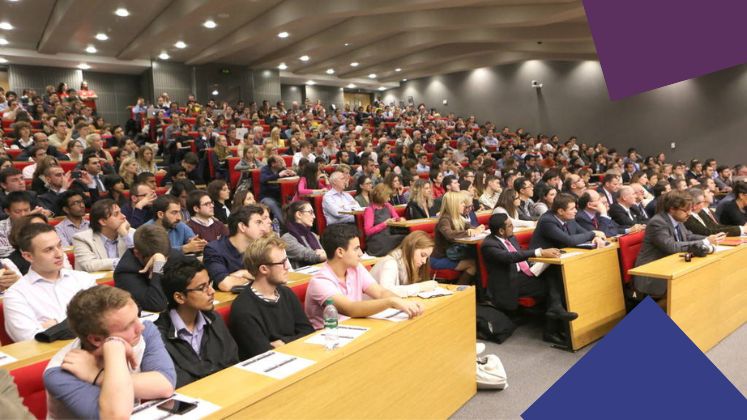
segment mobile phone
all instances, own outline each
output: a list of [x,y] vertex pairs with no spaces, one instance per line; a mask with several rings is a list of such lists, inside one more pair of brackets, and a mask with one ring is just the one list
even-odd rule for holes
[[77,170],[73,171],[72,170],[71,178],[74,179],[80,179],[81,177],[81,172]]
[[181,415],[186,413],[196,408],[198,403],[192,403],[178,400],[172,398],[157,405],[158,409],[177,415]]

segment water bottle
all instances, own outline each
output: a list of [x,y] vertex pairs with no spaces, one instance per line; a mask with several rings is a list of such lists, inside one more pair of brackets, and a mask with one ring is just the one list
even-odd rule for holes
[[338,344],[338,321],[339,317],[338,312],[331,298],[330,298],[325,301],[325,307],[323,313],[324,324],[325,346],[326,350],[333,350]]

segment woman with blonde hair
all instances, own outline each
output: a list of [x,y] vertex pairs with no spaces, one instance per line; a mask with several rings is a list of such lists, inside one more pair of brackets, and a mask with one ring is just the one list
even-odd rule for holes
[[264,154],[264,159],[263,159],[265,164],[269,161],[271,157],[279,155],[278,154],[278,148],[277,144],[268,143],[264,145],[263,156]]
[[158,172],[155,162],[153,149],[146,145],[142,145],[138,150],[136,156],[136,161],[138,166],[137,173],[148,172],[155,174]]
[[425,179],[419,178],[413,182],[410,193],[410,199],[405,210],[405,214],[406,218],[411,220],[413,219],[430,218],[430,209],[433,205],[433,192],[430,181]]
[[394,208],[389,201],[392,191],[386,184],[382,183],[374,188],[370,195],[370,203],[363,212],[364,228],[364,232],[366,236],[367,254],[379,257],[385,255],[400,244],[406,235],[392,233],[387,223],[390,219],[396,221],[401,219]]
[[434,241],[425,231],[414,231],[407,235],[399,246],[387,255],[381,258],[371,270],[371,274],[380,285],[402,297],[412,296],[422,291],[431,290],[435,287],[435,282],[429,281],[430,267],[428,260],[433,251]]
[[271,129],[270,136],[269,144],[272,144],[279,147],[281,143],[280,135],[281,131],[280,127],[276,126]]
[[136,176],[138,172],[138,163],[136,158],[132,157],[128,157],[121,162],[119,170],[119,175],[122,179],[124,181],[125,189],[129,189],[130,186],[133,185]]
[[440,214],[434,233],[435,245],[430,261],[432,269],[447,269],[460,271],[461,275],[459,279],[459,284],[470,284],[477,271],[475,258],[470,253],[470,249],[468,245],[456,243],[454,239],[472,236],[481,231],[480,227],[473,230],[462,215],[465,210],[464,194],[449,191],[443,196]]

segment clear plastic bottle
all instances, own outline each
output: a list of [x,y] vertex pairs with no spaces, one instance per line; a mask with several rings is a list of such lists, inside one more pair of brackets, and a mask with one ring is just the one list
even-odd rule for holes
[[325,307],[323,313],[324,324],[325,346],[326,350],[332,350],[337,347],[339,338],[337,326],[338,326],[339,315],[337,310],[333,303],[332,298],[325,300]]

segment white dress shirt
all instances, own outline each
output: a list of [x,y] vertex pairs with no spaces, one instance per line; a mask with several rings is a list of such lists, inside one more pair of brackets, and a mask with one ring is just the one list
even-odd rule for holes
[[66,319],[66,311],[68,303],[77,292],[96,285],[96,279],[88,273],[62,268],[58,281],[49,281],[44,279],[32,269],[5,292],[3,300],[3,306],[6,332],[15,342],[33,339],[35,334],[45,330],[41,323],[51,319],[59,322]]

